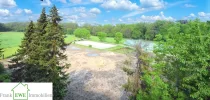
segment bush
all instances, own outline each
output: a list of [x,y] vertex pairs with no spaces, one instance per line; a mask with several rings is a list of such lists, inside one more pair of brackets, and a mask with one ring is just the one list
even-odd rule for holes
[[84,28],[79,28],[75,30],[74,33],[75,36],[81,38],[85,38],[86,39],[90,38],[90,31]]
[[108,35],[104,32],[98,32],[97,35],[99,37],[100,41],[105,41],[107,36]]
[[0,63],[0,82],[10,82],[10,76],[7,72],[6,74],[3,64]]
[[123,39],[123,34],[121,32],[117,32],[115,35],[115,38],[113,38],[117,41],[115,42],[118,43]]
[[132,70],[132,69],[125,66],[121,69],[124,69],[122,70],[128,74],[126,75],[133,75],[134,74],[134,70]]

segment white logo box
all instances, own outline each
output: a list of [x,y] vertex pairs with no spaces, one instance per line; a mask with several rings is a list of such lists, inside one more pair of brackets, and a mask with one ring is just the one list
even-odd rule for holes
[[0,100],[21,100],[19,99],[24,100],[52,100],[53,96],[53,84],[51,83],[0,83]]

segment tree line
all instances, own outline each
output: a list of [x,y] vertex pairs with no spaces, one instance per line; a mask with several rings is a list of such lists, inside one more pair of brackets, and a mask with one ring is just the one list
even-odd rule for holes
[[[101,25],[92,25],[87,23],[83,25],[80,26],[76,23],[59,23],[64,30],[65,33],[68,34],[74,34],[74,31],[79,28],[83,28],[88,30],[89,31],[91,35],[96,36],[99,32],[103,32],[107,34],[108,37],[114,37],[115,35],[115,33],[120,32],[122,33],[124,38],[139,39],[150,40],[154,40],[156,35],[160,33],[164,33],[168,28],[176,23],[177,22],[173,22],[167,21],[159,20],[153,23],[143,23],[143,22],[131,24],[119,24],[113,25],[109,24]],[[30,23],[24,22],[11,22],[13,23],[8,23],[0,24],[0,31],[12,31],[23,32],[25,31],[27,26]],[[185,24],[189,21],[185,20],[180,20],[179,23]]]

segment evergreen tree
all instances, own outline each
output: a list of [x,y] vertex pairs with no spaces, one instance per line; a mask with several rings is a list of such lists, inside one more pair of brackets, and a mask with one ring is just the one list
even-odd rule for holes
[[49,78],[48,76],[49,81],[53,82],[53,98],[56,100],[61,100],[64,98],[67,91],[67,83],[68,76],[64,71],[68,66],[67,64],[62,66],[60,63],[60,60],[65,60],[66,58],[66,57],[62,52],[62,50],[65,50],[65,47],[66,45],[64,41],[65,35],[59,23],[62,19],[61,18],[58,14],[58,11],[55,5],[51,8],[49,17],[50,16],[46,31],[47,31],[47,35],[46,33],[45,38],[46,41],[44,45],[46,47],[44,47],[45,49],[43,53],[44,55],[43,61],[47,61],[45,66],[47,69],[49,73]]
[[42,13],[39,18],[37,22],[37,26],[35,30],[34,31],[34,26],[32,22],[30,24],[28,28],[22,43],[21,48],[18,52],[18,57],[21,58],[21,65],[17,64],[11,67],[11,68],[15,68],[20,67],[16,70],[14,70],[13,75],[14,81],[36,82],[53,82],[53,95],[55,100],[61,100],[64,98],[67,91],[67,85],[68,81],[67,80],[68,76],[64,71],[68,66],[68,64],[63,64],[61,65],[60,61],[66,59],[66,56],[65,56],[62,51],[65,50],[66,43],[65,45],[64,40],[65,35],[59,23],[61,21],[61,17],[58,15],[58,11],[56,7],[54,5],[50,11],[49,19],[47,22],[47,17],[45,13],[45,9],[43,7]]
[[34,21],[31,21],[27,28],[26,33],[25,31],[24,37],[21,44],[20,49],[18,49],[18,51],[17,56],[13,59],[12,59],[16,64],[9,66],[10,69],[13,69],[12,76],[12,81],[22,81],[26,78],[24,78],[25,74],[23,73],[27,72],[26,69],[27,64],[26,64],[25,60],[29,58],[29,54],[30,54],[32,50],[33,52],[33,48],[30,47],[32,47],[31,44],[34,39],[33,40],[33,36],[35,29],[33,22]]
[[33,22],[32,20],[30,23],[31,24],[29,24],[27,29],[24,35],[24,37],[21,44],[20,49],[18,51],[18,55],[19,59],[23,59],[23,57],[28,55],[29,54],[31,49],[29,48],[31,41],[32,43],[33,38],[32,34],[34,33],[35,29]]

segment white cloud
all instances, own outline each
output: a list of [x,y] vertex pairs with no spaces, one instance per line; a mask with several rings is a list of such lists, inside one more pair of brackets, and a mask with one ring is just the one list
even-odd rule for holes
[[189,4],[185,4],[184,6],[188,8],[192,8],[197,6],[190,4]]
[[9,10],[5,9],[0,9],[0,16],[3,17],[1,16],[5,17],[10,15],[10,14]]
[[41,4],[43,6],[50,6],[52,4],[50,0],[43,0]]
[[77,4],[82,2],[82,0],[70,0],[70,2],[75,3]]
[[86,8],[84,7],[75,7],[73,8],[74,12],[86,12]]
[[0,8],[11,8],[17,6],[15,1],[13,0],[0,0]]
[[195,17],[195,16],[192,12],[189,17]]
[[124,20],[120,19],[118,20],[121,22]]
[[77,20],[79,17],[76,15],[72,15],[67,17],[68,18],[71,20]]
[[65,0],[57,0],[63,3],[67,3],[67,1]]
[[188,2],[187,0],[178,1],[171,3],[164,2],[163,0],[140,0],[140,5],[139,9],[138,9],[135,11],[127,14],[123,16],[122,17],[122,18],[126,18],[138,15],[139,14],[140,14],[151,11],[158,10],[166,8],[168,8],[178,5]]
[[210,20],[210,13],[200,12],[198,12],[198,16],[201,20],[206,21],[206,20]]
[[91,2],[96,3],[101,3],[105,0],[91,0]]
[[29,9],[24,9],[24,12],[27,14],[32,14],[32,11]]
[[106,0],[108,1],[104,1],[101,5],[103,8],[108,9],[123,10],[135,10],[139,8],[136,3],[132,3],[131,1],[127,0]]
[[88,15],[84,13],[80,13],[80,17],[84,18],[88,17]]
[[17,9],[15,12],[15,14],[20,14],[24,11],[21,9]]
[[187,20],[196,18],[196,15],[193,13],[192,13],[188,16],[183,17],[184,20]]
[[159,9],[164,8],[167,3],[162,0],[140,0],[141,7],[144,8],[148,8]]
[[92,10],[91,8],[89,12],[95,14],[100,14],[101,13],[100,9],[96,8],[92,8]]
[[172,21],[176,20],[172,17],[171,16],[167,17],[165,16],[163,12],[160,12],[160,15],[152,16],[147,16],[143,15],[138,19],[136,20],[140,21],[149,22],[153,22],[157,20],[163,20]]
[[153,10],[151,9],[139,8],[139,9],[135,11],[130,13],[123,16],[121,17],[124,18],[131,17],[145,12]]
[[59,9],[59,13],[62,15],[64,20],[62,21],[81,23],[90,21],[90,23],[94,21],[95,19],[96,16],[97,18],[97,12],[98,14],[97,10],[92,9],[90,13],[90,9],[88,12],[87,9],[84,7],[74,7],[72,8],[61,8]]
[[199,17],[205,17],[209,15],[209,13],[199,12],[198,13]]

